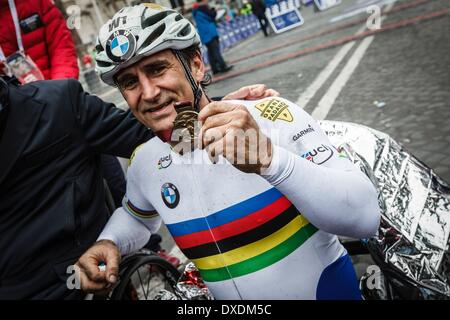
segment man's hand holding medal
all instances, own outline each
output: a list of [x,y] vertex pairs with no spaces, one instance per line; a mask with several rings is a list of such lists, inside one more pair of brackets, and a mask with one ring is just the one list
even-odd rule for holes
[[[197,147],[206,150],[212,162],[217,163],[220,155],[227,159],[230,163],[243,172],[252,173],[260,173],[261,169],[270,165],[272,158],[272,145],[270,139],[262,133],[249,111],[244,106],[224,101],[214,101],[205,106],[200,112],[196,111],[190,101],[176,103],[175,108],[177,112],[172,133],[172,140],[175,151],[181,154],[192,151]],[[228,95],[223,99],[239,99],[254,100],[263,98],[267,96],[279,96],[278,92],[261,85],[245,87]]]

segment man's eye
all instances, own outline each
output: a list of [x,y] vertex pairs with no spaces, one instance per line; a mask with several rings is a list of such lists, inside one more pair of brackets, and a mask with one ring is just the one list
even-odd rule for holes
[[162,74],[165,69],[164,67],[155,67],[151,69],[151,74],[154,75],[158,75]]
[[122,89],[127,90],[133,89],[137,84],[137,79],[132,79],[132,78],[130,79],[126,79],[122,81],[119,82],[119,85]]

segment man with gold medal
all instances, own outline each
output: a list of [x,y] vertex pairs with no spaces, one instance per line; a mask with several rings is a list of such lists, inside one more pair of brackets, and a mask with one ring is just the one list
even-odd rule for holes
[[[116,210],[94,246],[81,257],[77,265],[81,272],[82,288],[87,291],[103,290],[116,281],[119,257],[140,248],[163,221],[181,250],[198,268],[206,284],[216,299],[360,299],[361,295],[351,260],[336,235],[360,238],[372,236],[378,228],[380,216],[376,190],[367,177],[348,159],[338,153],[314,119],[301,108],[288,100],[277,97],[264,97],[258,100],[210,101],[204,91],[205,68],[199,49],[199,38],[192,24],[177,12],[160,6],[143,4],[122,9],[100,31],[97,47],[97,66],[103,81],[120,89],[136,118],[159,136],[150,140],[136,151],[128,172],[127,193],[122,207]],[[106,271],[98,271],[99,262],[106,262]]]

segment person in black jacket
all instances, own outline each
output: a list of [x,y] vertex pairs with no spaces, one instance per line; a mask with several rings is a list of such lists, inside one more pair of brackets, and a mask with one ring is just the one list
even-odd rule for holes
[[266,6],[263,0],[250,0],[250,3],[252,7],[252,11],[254,15],[258,18],[261,28],[261,29],[266,37],[268,36],[267,27],[269,23],[265,14]]
[[[97,239],[110,215],[105,204],[105,196],[100,161],[102,153],[128,158],[136,147],[153,137],[153,133],[137,121],[132,114],[83,91],[79,82],[72,79],[35,82],[21,86],[15,78],[0,77],[0,295],[0,299],[82,299],[86,294],[78,290],[69,290],[68,283],[73,270],[71,268],[77,260]],[[249,86],[232,93],[229,98],[243,98],[264,94],[265,86]]]
[[84,92],[80,84],[74,80],[43,81],[20,86],[11,79],[7,79],[1,83],[9,91],[7,95],[8,103],[2,126],[0,168],[0,299],[27,299],[78,298],[84,295],[78,290],[66,290],[67,266],[74,264],[81,253],[94,243],[109,217],[105,204],[104,188],[100,166],[100,154],[109,154],[128,158],[135,148],[152,137],[152,133],[138,122],[131,114]]

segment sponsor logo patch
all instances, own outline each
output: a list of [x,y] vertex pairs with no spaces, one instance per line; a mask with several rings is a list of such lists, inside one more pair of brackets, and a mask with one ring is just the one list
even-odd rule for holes
[[332,147],[322,144],[322,145],[316,148],[301,155],[301,157],[318,165],[320,165],[324,163],[330,159],[333,155],[334,154],[333,147]]
[[159,169],[163,169],[167,168],[171,165],[172,161],[171,155],[169,153],[169,155],[161,157],[158,162],[157,167]]
[[110,32],[115,29],[119,27],[121,23],[124,24],[126,24],[127,17],[125,16],[120,16],[115,19],[110,21],[112,22],[109,25],[109,32]]
[[37,13],[34,14],[20,21],[19,24],[23,33],[26,34],[31,32],[39,28],[44,26],[44,25],[40,17]]
[[166,206],[172,209],[173,209],[178,205],[180,198],[179,192],[176,186],[171,183],[166,183],[162,185],[161,189],[161,193],[162,199]]
[[136,46],[136,40],[133,34],[126,30],[117,30],[112,34],[107,41],[105,50],[108,56],[112,61],[117,62],[123,62],[128,60],[134,53]]
[[269,120],[273,121],[280,120],[288,122],[293,122],[293,117],[291,113],[288,108],[288,105],[284,102],[278,99],[271,99],[271,100],[260,103],[255,106],[261,112],[261,116]]
[[307,134],[311,133],[315,131],[313,127],[309,124],[307,128],[297,133],[293,136],[293,141],[296,141]]

